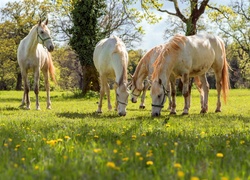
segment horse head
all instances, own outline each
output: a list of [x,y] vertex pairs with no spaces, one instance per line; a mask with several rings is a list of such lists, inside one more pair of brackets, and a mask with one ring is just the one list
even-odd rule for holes
[[127,84],[125,83],[120,83],[117,87],[116,92],[116,96],[117,106],[118,114],[121,116],[125,116],[126,114],[126,108],[128,100],[129,92],[128,87],[127,89]]
[[38,42],[42,44],[43,46],[47,48],[49,52],[52,52],[54,49],[54,44],[50,35],[50,31],[47,26],[48,22],[48,20],[47,18],[45,22],[43,22],[40,20],[37,27],[37,36]]
[[165,100],[166,102],[166,97],[168,93],[166,88],[163,84],[161,79],[157,79],[159,80],[154,80],[152,83],[151,90],[150,94],[152,99],[152,110],[151,115],[154,116],[160,116],[161,110],[164,106]]

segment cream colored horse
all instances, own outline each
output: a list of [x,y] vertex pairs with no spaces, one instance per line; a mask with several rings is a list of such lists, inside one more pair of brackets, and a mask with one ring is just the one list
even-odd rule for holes
[[[144,109],[145,107],[145,101],[146,93],[150,85],[149,81],[153,72],[153,64],[161,52],[163,48],[163,45],[159,45],[149,50],[140,60],[133,75],[132,76],[130,90],[131,88],[131,101],[134,103],[138,102],[137,101],[137,99],[140,95],[142,91],[141,102],[139,108]],[[169,93],[167,94],[169,102],[169,109],[171,105],[170,86],[167,86],[167,90]]]
[[206,73],[211,67],[214,71],[216,79],[217,97],[217,103],[216,112],[221,112],[221,100],[220,102],[221,88],[223,91],[223,98],[226,103],[229,87],[228,72],[228,64],[226,60],[226,56],[224,44],[222,40],[219,37],[211,35],[199,35],[189,36],[175,35],[170,41],[170,42],[164,45],[164,49],[157,59],[154,64],[154,71],[152,75],[152,85],[151,89],[152,105],[152,116],[159,116],[163,105],[165,103],[164,98],[165,88],[169,83],[171,74],[173,74],[176,78],[180,77],[183,83],[183,88],[182,93],[184,97],[185,103],[184,107],[183,114],[188,114],[189,108],[189,92],[188,88],[189,84],[189,77],[199,76],[204,92],[204,96],[201,100],[202,105],[201,109],[201,113],[207,112],[208,108],[208,95],[209,87],[208,83],[206,79]]
[[34,75],[34,90],[36,97],[36,109],[39,110],[40,108],[38,95],[39,93],[39,85],[40,71],[42,71],[44,76],[45,82],[45,86],[47,93],[47,109],[51,109],[50,93],[49,80],[49,72],[52,77],[55,81],[54,73],[55,75],[55,70],[53,64],[50,52],[54,51],[54,46],[50,34],[50,32],[47,26],[48,22],[48,18],[45,23],[41,22],[41,21],[31,29],[29,33],[20,43],[17,52],[17,58],[21,71],[22,77],[24,84],[24,92],[21,106],[24,106],[26,101],[26,108],[30,110],[30,100],[29,93],[30,89],[28,81],[28,71],[33,69]]
[[[145,99],[146,93],[150,85],[148,81],[149,80],[150,80],[154,69],[153,64],[164,49],[164,45],[159,45],[149,50],[140,60],[132,77],[130,89],[131,89],[131,100],[133,103],[137,103],[137,99],[140,95],[142,91],[141,102],[139,108],[145,109]],[[176,80],[173,74],[170,77],[170,83],[166,88],[166,95],[164,96],[167,96],[169,101],[169,105],[168,109],[170,109],[171,111],[172,98],[173,99],[175,104],[175,99],[176,89],[175,84]],[[200,84],[199,78],[195,77],[195,83],[198,90],[201,94],[202,90],[199,88]],[[176,112],[174,108],[173,107],[171,113],[171,114],[175,114]],[[174,105],[172,107],[176,105],[172,104]]]
[[102,114],[102,100],[106,91],[108,103],[108,109],[111,110],[112,108],[110,100],[110,88],[108,83],[108,79],[114,80],[116,85],[115,87],[116,97],[116,108],[120,116],[126,116],[126,110],[127,102],[129,94],[127,86],[128,83],[127,80],[128,54],[124,43],[117,37],[116,36],[101,40],[96,46],[94,52],[93,58],[95,67],[99,73],[100,77],[100,86],[101,84],[100,93],[100,100],[98,106],[97,112]]

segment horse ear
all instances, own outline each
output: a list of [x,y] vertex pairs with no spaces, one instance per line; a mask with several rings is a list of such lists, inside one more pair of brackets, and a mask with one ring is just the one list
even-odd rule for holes
[[162,81],[159,77],[159,84],[162,85]]
[[48,23],[48,17],[45,22],[45,25],[49,24]]
[[38,23],[39,27],[40,26],[42,22],[41,19],[40,19]]

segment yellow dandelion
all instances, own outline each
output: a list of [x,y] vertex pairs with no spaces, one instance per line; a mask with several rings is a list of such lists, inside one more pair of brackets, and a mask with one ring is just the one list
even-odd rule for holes
[[131,136],[133,141],[134,140],[136,139],[136,135],[133,135]]
[[19,145],[16,145],[16,148],[20,148],[21,145],[17,144]]
[[93,150],[95,153],[100,153],[101,151],[102,150],[98,148]]
[[63,142],[63,139],[59,138],[58,140],[57,138],[57,142]]
[[146,136],[146,134],[144,133],[142,133],[141,136]]
[[7,140],[10,142],[12,142],[12,139],[10,138]]
[[139,160],[142,161],[143,159],[143,157],[139,157]]
[[18,151],[18,148],[14,148],[15,151]]
[[121,145],[123,143],[119,140],[117,140],[116,143],[117,145]]
[[147,161],[146,164],[149,165],[153,165],[153,161]]
[[179,169],[180,168],[182,167],[180,163],[176,163],[175,162],[174,167]]
[[241,139],[240,144],[245,144],[245,142],[246,141],[242,140]]
[[25,160],[24,156],[23,158],[21,158],[22,161],[26,161]]
[[167,127],[170,127],[170,125],[168,124],[164,125]]
[[56,144],[57,141],[55,140],[49,140],[51,141],[47,141],[46,143],[52,146]]
[[140,152],[136,152],[135,155],[137,156],[141,156],[141,153]]
[[192,176],[190,180],[199,180],[199,177],[197,177],[193,176],[193,178]]
[[33,168],[36,170],[40,169],[39,168],[39,166],[37,165]]
[[116,166],[114,162],[107,162],[106,166],[112,168],[116,168]]
[[43,142],[44,141],[48,140],[46,138],[42,138]]
[[150,157],[154,155],[152,154],[154,153],[150,152],[146,154],[146,157]]
[[205,135],[205,132],[203,131],[199,134],[204,135]]
[[238,177],[237,177],[233,180],[242,180]]
[[18,164],[15,163],[14,166],[16,169],[18,166]]
[[228,180],[228,177],[221,177],[221,180]]
[[26,142],[28,140],[22,139],[22,142]]
[[69,158],[65,155],[64,154],[63,159],[67,160],[65,159],[67,159]]
[[30,151],[33,149],[30,147],[27,149]]
[[176,142],[175,141],[174,146],[178,146],[178,142]]
[[171,150],[171,152],[173,155],[175,151],[173,150]]
[[178,170],[177,175],[179,178],[183,178],[185,175],[183,171],[179,171]]
[[68,136],[64,136],[65,139],[70,139],[70,137]]
[[94,138],[98,139],[100,137],[97,135],[95,135]]
[[164,146],[168,146],[167,145],[166,141],[165,143],[163,143]]
[[224,155],[222,153],[218,153],[215,155],[219,158],[222,158]]
[[126,161],[125,162],[129,160],[129,159],[130,158],[126,157],[122,159],[122,161]]
[[4,147],[8,147],[8,144],[6,143],[4,143]]
[[118,151],[117,149],[114,149],[113,152],[114,153],[116,154]]
[[78,134],[75,136],[79,136],[78,137],[82,134]]

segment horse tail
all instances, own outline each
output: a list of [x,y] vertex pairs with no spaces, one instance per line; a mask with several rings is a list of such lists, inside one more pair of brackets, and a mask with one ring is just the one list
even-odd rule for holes
[[55,76],[55,68],[53,64],[52,58],[50,53],[48,53],[48,67],[50,75],[52,79],[56,84],[57,82]]
[[222,86],[223,98],[225,103],[227,102],[227,98],[229,90],[229,76],[228,71],[229,65],[226,58],[226,55],[224,43],[222,43],[222,49],[223,63],[222,74],[222,78],[221,82]]

